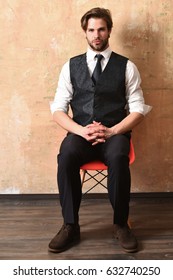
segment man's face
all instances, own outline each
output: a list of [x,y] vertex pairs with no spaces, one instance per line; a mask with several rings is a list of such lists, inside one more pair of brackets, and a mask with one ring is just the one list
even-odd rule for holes
[[91,49],[97,52],[100,52],[105,50],[109,45],[109,38],[111,31],[108,31],[107,24],[104,19],[98,18],[91,18],[88,20],[88,24],[86,32],[86,38],[89,45]]

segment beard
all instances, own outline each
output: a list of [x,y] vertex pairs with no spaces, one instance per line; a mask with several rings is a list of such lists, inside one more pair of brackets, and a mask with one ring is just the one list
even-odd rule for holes
[[100,40],[100,43],[98,44],[93,43],[88,40],[88,38],[86,38],[88,43],[88,44],[93,51],[97,51],[101,52],[105,50],[107,48],[108,44],[108,39],[109,37],[103,40]]

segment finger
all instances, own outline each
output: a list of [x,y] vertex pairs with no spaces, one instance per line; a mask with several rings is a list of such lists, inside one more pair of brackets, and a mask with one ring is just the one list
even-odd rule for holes
[[92,145],[95,145],[100,143],[104,143],[105,141],[105,139],[101,138],[96,138],[95,141],[93,141]]

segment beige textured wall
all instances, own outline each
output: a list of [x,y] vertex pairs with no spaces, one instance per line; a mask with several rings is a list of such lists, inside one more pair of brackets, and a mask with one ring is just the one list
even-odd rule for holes
[[173,150],[172,146],[173,88],[173,0],[107,0],[102,1],[72,0],[65,1],[61,0],[5,0],[0,2],[0,94],[1,98],[0,107],[0,143],[1,147],[0,166],[0,193],[57,193],[56,178],[56,156],[61,141],[65,133],[53,123],[49,108],[49,102],[53,99],[57,83],[59,73],[63,63],[72,56],[83,52],[86,48],[86,43],[84,35],[80,27],[80,19],[84,12],[95,6],[103,6],[112,10],[114,26],[111,38],[111,46],[113,50],[128,57],[137,64],[143,81],[142,85],[147,103],[153,106],[153,110],[146,118],[144,122],[137,127],[133,134],[133,139],[136,151],[136,161],[132,167],[132,192],[166,192],[173,191]]

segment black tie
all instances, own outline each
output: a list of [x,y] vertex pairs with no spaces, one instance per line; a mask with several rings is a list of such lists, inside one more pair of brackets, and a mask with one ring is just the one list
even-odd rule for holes
[[97,62],[94,70],[92,75],[92,79],[95,85],[97,83],[100,75],[102,71],[101,66],[101,60],[103,57],[103,55],[99,54],[98,53],[95,57],[97,58]]

